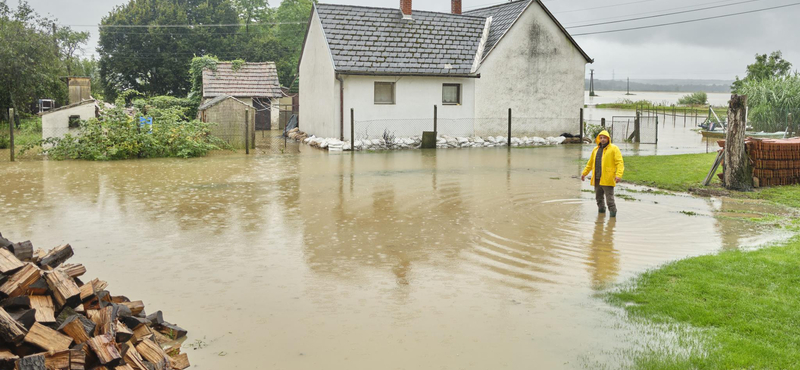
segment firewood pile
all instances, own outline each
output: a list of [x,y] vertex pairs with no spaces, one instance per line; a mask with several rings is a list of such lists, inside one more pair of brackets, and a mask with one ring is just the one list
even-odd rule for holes
[[83,265],[65,263],[73,254],[72,246],[66,244],[46,252],[34,249],[30,241],[12,243],[0,235],[0,370],[161,370],[184,369],[189,367],[188,356],[180,353],[180,346],[188,331],[165,321],[161,311],[146,315],[142,301],[133,301],[123,296],[114,296],[109,293],[106,282],[96,279],[84,283],[80,278],[87,272]]
[[748,140],[746,144],[748,153],[753,165],[753,176],[757,178],[760,186],[772,186],[800,184],[800,138],[782,140],[774,139],[754,139]]

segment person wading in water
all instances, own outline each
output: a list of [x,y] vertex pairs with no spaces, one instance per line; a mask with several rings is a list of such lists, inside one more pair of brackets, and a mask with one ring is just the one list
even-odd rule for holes
[[614,196],[614,190],[617,182],[621,181],[624,171],[624,164],[620,149],[616,145],[612,144],[609,133],[605,130],[597,135],[596,142],[598,145],[594,150],[581,176],[583,182],[592,171],[591,184],[595,187],[596,199],[599,213],[606,213],[606,203],[612,217],[616,217],[617,211]]

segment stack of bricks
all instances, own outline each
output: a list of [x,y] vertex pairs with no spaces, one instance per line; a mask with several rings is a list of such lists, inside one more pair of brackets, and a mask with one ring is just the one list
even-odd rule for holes
[[759,179],[759,186],[774,186],[800,184],[800,138],[786,139],[781,140],[775,139],[765,139],[761,140],[749,138],[745,144],[753,166],[753,176]]

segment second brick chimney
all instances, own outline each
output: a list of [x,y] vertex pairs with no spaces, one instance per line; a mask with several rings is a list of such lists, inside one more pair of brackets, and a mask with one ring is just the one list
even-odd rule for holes
[[412,0],[400,0],[400,7],[401,11],[403,14],[404,18],[410,18],[412,14]]
[[462,1],[460,0],[451,0],[451,10],[452,14],[462,15]]

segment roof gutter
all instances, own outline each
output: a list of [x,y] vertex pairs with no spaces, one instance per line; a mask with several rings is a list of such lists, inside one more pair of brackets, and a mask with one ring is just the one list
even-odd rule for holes
[[[340,86],[340,140],[344,142],[344,84],[344,80],[341,74],[336,74],[336,78],[339,82]],[[351,143],[355,143],[354,142],[351,137]]]

